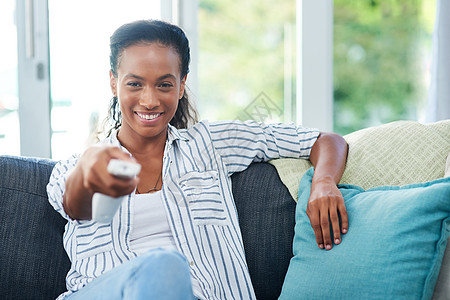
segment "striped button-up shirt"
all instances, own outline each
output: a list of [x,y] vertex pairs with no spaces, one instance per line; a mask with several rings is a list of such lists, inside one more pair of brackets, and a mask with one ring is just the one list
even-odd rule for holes
[[[274,158],[291,157],[308,159],[311,148],[319,134],[318,130],[302,128],[291,124],[265,124],[251,121],[211,122],[202,121],[189,129],[178,130],[169,125],[163,161],[163,175],[162,198],[177,249],[190,261],[191,277],[198,282],[199,288],[194,289],[195,296],[201,299],[254,299],[255,297],[245,258],[244,249],[232,192],[230,177],[233,173],[243,171],[253,162],[267,161]],[[62,201],[66,180],[70,171],[75,165],[80,156],[76,155],[67,160],[58,162],[54,167],[47,189],[50,203],[60,214],[68,220],[63,239],[65,248],[71,261],[71,267],[66,279],[68,291],[60,296],[61,298],[81,288],[98,276],[137,256],[130,248],[130,234],[133,229],[134,213],[133,201],[124,201],[110,224],[102,224],[91,221],[81,221],[73,220],[64,212]],[[122,147],[114,134],[103,142]]]

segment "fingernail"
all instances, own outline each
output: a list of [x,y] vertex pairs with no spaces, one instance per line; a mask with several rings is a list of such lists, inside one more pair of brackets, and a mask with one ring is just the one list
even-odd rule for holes
[[324,245],[323,244],[319,244],[319,248],[322,249],[324,249]]
[[327,250],[330,250],[332,248],[330,244],[327,244],[326,247]]
[[343,228],[345,229],[342,229],[342,233],[347,233],[347,229]]
[[340,239],[335,239],[335,244],[339,244],[340,243]]

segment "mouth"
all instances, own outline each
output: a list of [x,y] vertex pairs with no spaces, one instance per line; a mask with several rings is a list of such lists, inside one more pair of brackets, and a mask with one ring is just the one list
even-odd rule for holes
[[163,114],[161,113],[148,113],[134,112],[141,118],[147,120],[152,120],[160,116],[161,115]]

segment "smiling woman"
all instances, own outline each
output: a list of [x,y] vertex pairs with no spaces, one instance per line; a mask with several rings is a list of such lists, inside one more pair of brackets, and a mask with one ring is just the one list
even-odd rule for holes
[[[64,244],[72,264],[67,279],[68,292],[61,296],[69,299],[104,298],[162,299],[220,299],[256,299],[246,261],[244,248],[231,187],[231,174],[245,170],[252,163],[283,157],[310,159],[316,170],[311,190],[309,213],[318,248],[330,250],[341,242],[341,234],[347,233],[348,225],[345,206],[336,185],[342,174],[346,160],[347,146],[342,137],[293,124],[266,124],[254,121],[198,122],[184,90],[189,69],[190,51],[188,39],[180,27],[159,20],[141,20],[122,25],[112,35],[110,41],[110,85],[113,96],[111,107],[112,131],[101,143],[56,164],[47,188],[50,204],[68,221],[66,231]],[[115,198],[125,196],[118,211],[109,223],[101,224],[92,218],[93,197],[98,193]],[[113,158],[138,163],[141,167],[137,177],[117,177],[108,172],[107,166]],[[158,222],[149,216],[148,212],[157,213],[164,222]],[[160,240],[153,230],[159,230],[167,239]]]

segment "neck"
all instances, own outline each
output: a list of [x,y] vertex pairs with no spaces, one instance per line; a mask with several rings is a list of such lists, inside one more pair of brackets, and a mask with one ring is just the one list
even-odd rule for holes
[[132,136],[123,133],[119,130],[117,137],[122,146],[124,146],[132,155],[136,160],[144,162],[156,158],[162,158],[164,151],[167,138],[167,132],[163,135],[158,136],[149,138],[138,136]]

